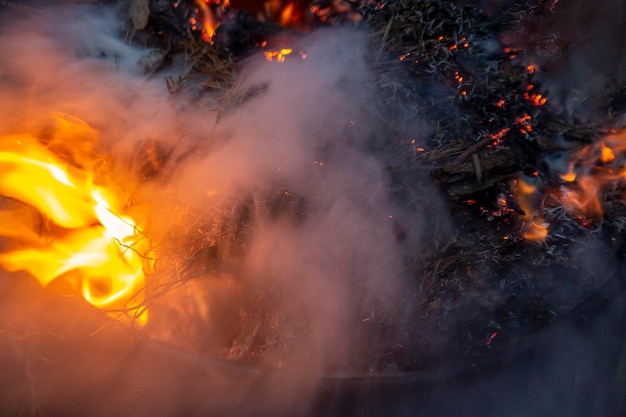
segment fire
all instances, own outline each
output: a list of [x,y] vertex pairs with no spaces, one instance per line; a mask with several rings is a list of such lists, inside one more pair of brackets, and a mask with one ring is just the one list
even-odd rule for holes
[[574,217],[582,215],[590,219],[599,219],[603,213],[602,205],[598,197],[600,190],[600,184],[596,178],[592,176],[584,176],[577,181],[577,187],[565,186],[554,192],[557,201],[564,206],[567,212]]
[[575,181],[577,176],[574,170],[574,163],[570,163],[568,167],[568,172],[559,174],[559,176],[563,181],[568,182],[570,183]]
[[[570,218],[577,220],[583,227],[589,227],[602,219],[604,215],[604,205],[602,197],[607,189],[617,189],[616,183],[626,181],[626,136],[623,132],[619,134],[611,134],[596,143],[584,147],[574,154],[569,162],[567,172],[560,173],[559,177],[564,183],[557,186],[545,189],[540,191],[545,208],[563,208]],[[541,240],[547,238],[547,230],[539,213],[539,208],[532,204],[529,197],[537,192],[537,187],[531,185],[519,178],[515,188],[515,195],[520,205],[526,214],[523,218],[525,231],[523,235],[526,239]],[[523,117],[515,122],[522,125],[530,120]],[[626,195],[621,197],[626,201]]]
[[[205,1],[201,0],[196,0],[196,4],[201,12],[202,18],[203,27],[202,32],[202,39],[206,42],[211,43],[214,35],[217,28],[217,23],[215,17],[213,13],[209,8]],[[191,23],[195,26],[195,19]]]
[[[67,117],[59,117],[56,138],[44,141],[27,133],[0,137],[0,193],[5,204],[0,212],[0,233],[10,244],[10,249],[0,255],[0,265],[10,271],[22,270],[32,274],[44,287],[57,278],[64,277],[80,286],[83,297],[93,305],[118,314],[122,311],[133,312],[133,318],[143,324],[147,319],[147,311],[143,309],[144,269],[151,267],[149,241],[133,218],[122,214],[124,199],[106,179],[108,175],[99,162],[92,147],[97,137],[96,133],[84,123]],[[23,213],[26,208],[36,212],[40,216],[31,216],[31,222],[25,222]],[[19,233],[14,225],[19,224]]]
[[[599,219],[603,214],[602,202],[599,197],[603,187],[624,179],[625,167],[623,163],[626,142],[623,135],[609,135],[598,143],[585,147],[578,152],[570,163],[567,173],[560,174],[560,178],[569,184],[552,193],[554,198],[565,207],[568,212],[577,218],[581,216],[591,219]],[[582,167],[577,174],[574,170],[575,166]]]
[[[196,13],[200,18],[202,22],[201,28],[201,37],[203,41],[212,44],[217,28],[219,27],[225,13],[230,6],[230,0],[194,0],[197,7]],[[189,20],[193,31],[198,29],[196,18],[192,16]]]

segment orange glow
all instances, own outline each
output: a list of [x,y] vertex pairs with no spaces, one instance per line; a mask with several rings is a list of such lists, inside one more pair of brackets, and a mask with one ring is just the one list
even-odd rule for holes
[[[20,234],[10,232],[12,225],[18,221],[19,209],[7,204],[0,213],[0,235],[10,239],[10,249],[0,255],[0,264],[9,271],[23,270],[31,274],[44,286],[63,275],[80,286],[83,297],[92,305],[118,313],[122,310],[132,312],[132,317],[142,324],[147,321],[147,312],[141,309],[144,299],[144,268],[152,267],[149,260],[150,243],[134,220],[129,216],[123,215],[123,196],[113,190],[112,184],[96,184],[96,179],[108,178],[108,173],[96,168],[96,157],[91,145],[97,140],[97,133],[82,122],[68,117],[58,117],[57,140],[49,141],[46,146],[37,138],[27,134],[0,137],[0,195],[31,207],[41,214],[41,218],[23,226]],[[56,146],[75,153],[69,156],[63,152],[63,159],[52,151]]]
[[514,194],[524,214],[522,219],[524,223],[522,227],[521,236],[526,240],[538,242],[544,241],[548,237],[549,225],[538,213],[531,200],[533,195],[537,192],[537,186],[530,183],[521,178],[517,180],[513,189]]
[[517,188],[520,192],[523,195],[527,195],[535,193],[537,191],[537,187],[527,182],[520,178],[517,182]]
[[280,15],[280,22],[281,26],[287,27],[288,26],[292,26],[298,24],[301,19],[301,16],[294,1],[291,1],[281,10]]
[[536,71],[536,66],[534,65],[529,65],[525,68],[527,68],[527,72],[530,74],[534,74]]

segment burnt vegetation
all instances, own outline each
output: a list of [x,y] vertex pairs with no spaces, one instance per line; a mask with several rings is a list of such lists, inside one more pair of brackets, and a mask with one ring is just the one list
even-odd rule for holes
[[[606,77],[604,88],[586,96],[587,114],[574,113],[542,84],[549,67],[577,47],[541,24],[552,20],[557,3],[543,0],[518,3],[492,12],[442,1],[391,0],[351,2],[311,2],[299,26],[349,25],[370,33],[369,65],[376,75],[379,104],[367,116],[381,125],[368,142],[368,150],[386,166],[392,191],[388,197],[404,210],[393,220],[413,292],[392,308],[378,309],[373,304],[371,317],[350,324],[355,330],[354,363],[336,365],[340,368],[370,372],[410,371],[432,367],[443,358],[469,366],[518,350],[534,332],[568,314],[591,315],[601,299],[609,299],[611,290],[624,288],[617,263],[623,258],[626,209],[624,203],[623,150],[615,149],[612,160],[600,156],[605,137],[622,132],[625,91],[620,72]],[[167,68],[183,68],[178,77],[166,76],[167,88],[173,94],[190,93],[200,101],[208,100],[225,113],[265,92],[265,86],[242,90],[238,83],[238,64],[249,56],[301,36],[295,24],[286,29],[269,14],[251,13],[220,2],[209,2],[203,12],[194,1],[148,0],[148,17],[131,16],[127,37],[132,43],[157,48],[142,64],[153,77]],[[150,280],[148,305],[161,299],[179,300],[181,318],[197,314],[193,305],[186,305],[182,284],[197,280],[209,271],[230,276],[237,273],[236,261],[254,234],[256,222],[288,221],[296,226],[315,212],[305,196],[279,185],[262,195],[244,196],[224,212],[213,213],[184,231],[169,244],[173,249]],[[314,346],[305,314],[276,308],[277,287],[239,289],[226,278],[215,290],[231,302],[216,320],[205,324],[218,330],[178,329],[177,339],[192,341],[189,349],[235,359],[276,365],[296,351],[301,359]],[[143,180],[163,180],[158,172],[175,163],[152,141],[137,151]],[[426,220],[432,241],[414,241],[411,234],[412,224]],[[434,181],[447,199],[443,209],[421,190]],[[612,180],[594,182],[596,203],[589,201],[586,178],[608,178]],[[213,35],[207,36],[206,14],[210,12],[216,27]],[[527,34],[522,42],[512,34],[521,31]],[[374,339],[374,352],[365,345]]]

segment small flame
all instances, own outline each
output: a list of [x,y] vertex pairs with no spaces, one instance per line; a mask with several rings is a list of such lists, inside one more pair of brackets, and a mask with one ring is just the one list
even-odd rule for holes
[[[206,42],[211,43],[216,31],[217,27],[217,22],[215,17],[213,13],[205,2],[204,0],[196,0],[195,2],[201,12],[203,28],[202,31],[202,39]],[[194,25],[196,20],[193,17],[194,21],[190,22]]]
[[[569,164],[567,173],[560,174],[560,178],[568,184],[557,190],[552,191],[551,197],[559,204],[565,207],[568,213],[575,218],[582,218],[586,224],[586,219],[600,219],[603,215],[603,206],[600,197],[603,188],[610,187],[613,182],[626,180],[626,165],[623,163],[626,149],[626,138],[623,133],[609,135],[599,142],[585,147],[580,150]],[[573,169],[578,166],[578,173]]]
[[[95,143],[96,133],[83,123],[67,117],[59,119],[60,140],[47,142],[47,146],[31,135],[11,135],[0,138],[0,168],[4,172],[0,179],[0,195],[20,202],[36,209],[47,221],[48,226],[42,229],[41,221],[24,226],[20,234],[9,232],[20,211],[11,205],[0,213],[0,235],[11,239],[12,249],[0,255],[0,264],[9,271],[23,270],[29,272],[44,286],[64,275],[76,280],[81,284],[83,297],[91,304],[109,310],[136,310],[135,319],[142,324],[147,321],[147,310],[140,311],[143,303],[144,268],[150,268],[148,240],[131,217],[121,215],[123,199],[110,188],[94,184],[96,169],[94,153],[79,140],[87,135],[89,144]],[[62,146],[74,153],[61,159],[52,149]],[[78,160],[86,163],[78,166]]]
[[577,175],[574,170],[574,164],[572,161],[568,166],[568,172],[559,174],[559,176],[563,181],[568,182],[570,183],[575,181],[577,177]]
[[510,130],[510,128],[504,128],[499,131],[495,133],[489,135],[490,138],[493,139],[492,145],[497,147],[500,143],[502,139]]
[[609,147],[605,144],[603,143],[601,146],[601,156],[600,158],[603,163],[608,163],[613,161],[616,157],[614,151]]
[[539,214],[533,205],[532,201],[532,197],[538,190],[537,186],[521,178],[516,181],[513,191],[524,214],[522,219],[524,223],[521,234],[524,239],[531,241],[542,242],[548,237],[549,225]]

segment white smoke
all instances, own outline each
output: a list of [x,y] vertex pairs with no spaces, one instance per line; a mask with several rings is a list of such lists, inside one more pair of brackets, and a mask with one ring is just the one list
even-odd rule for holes
[[[253,56],[242,67],[240,91],[259,88],[259,93],[223,115],[207,101],[168,95],[163,77],[148,78],[138,62],[147,51],[131,47],[123,41],[121,20],[113,11],[81,5],[37,9],[16,19],[7,15],[0,39],[0,112],[5,116],[0,131],[39,131],[53,112],[63,112],[85,121],[101,134],[100,150],[112,155],[113,168],[123,172],[134,160],[138,145],[154,139],[170,153],[167,164],[160,177],[137,186],[137,180],[121,184],[136,187],[137,199],[152,207],[152,236],[168,251],[168,240],[217,221],[234,205],[248,201],[252,211],[251,230],[227,275],[243,293],[242,298],[261,297],[279,313],[293,318],[294,331],[306,332],[306,352],[291,351],[271,360],[292,368],[298,363],[312,372],[347,368],[346,361],[355,349],[361,352],[376,348],[367,337],[359,339],[352,323],[369,320],[393,306],[385,301],[396,297],[404,284],[403,258],[394,233],[393,219],[398,213],[388,199],[388,178],[382,163],[367,152],[368,143],[381,132],[369,115],[375,103],[375,81],[366,62],[368,37],[348,30],[332,30],[312,34],[294,42],[294,54],[281,63]],[[235,407],[254,414],[253,402],[273,410],[287,406],[298,409],[310,399],[315,380],[308,374],[281,374],[210,362],[205,375],[196,371],[197,362],[179,351],[170,351],[153,342],[129,344],[127,331],[95,332],[78,319],[64,320],[73,313],[59,306],[50,319],[56,332],[60,322],[71,357],[51,361],[54,372],[36,367],[25,377],[23,397],[6,405],[33,411],[71,414],[114,415],[122,411],[131,415],[197,415],[199,407]],[[207,291],[213,281],[191,280],[189,289],[206,298],[203,303],[220,302]],[[193,344],[197,351],[200,341],[169,340],[173,329],[154,329],[154,333],[177,345]],[[288,206],[275,212],[270,199],[278,194]],[[29,357],[6,355],[28,367]],[[200,304],[197,327],[205,323]],[[209,386],[203,387],[186,385],[191,381]],[[50,375],[58,381],[53,384],[44,379]],[[168,325],[185,326],[174,319]],[[307,59],[296,54],[302,49]],[[102,398],[114,392],[116,398]]]

